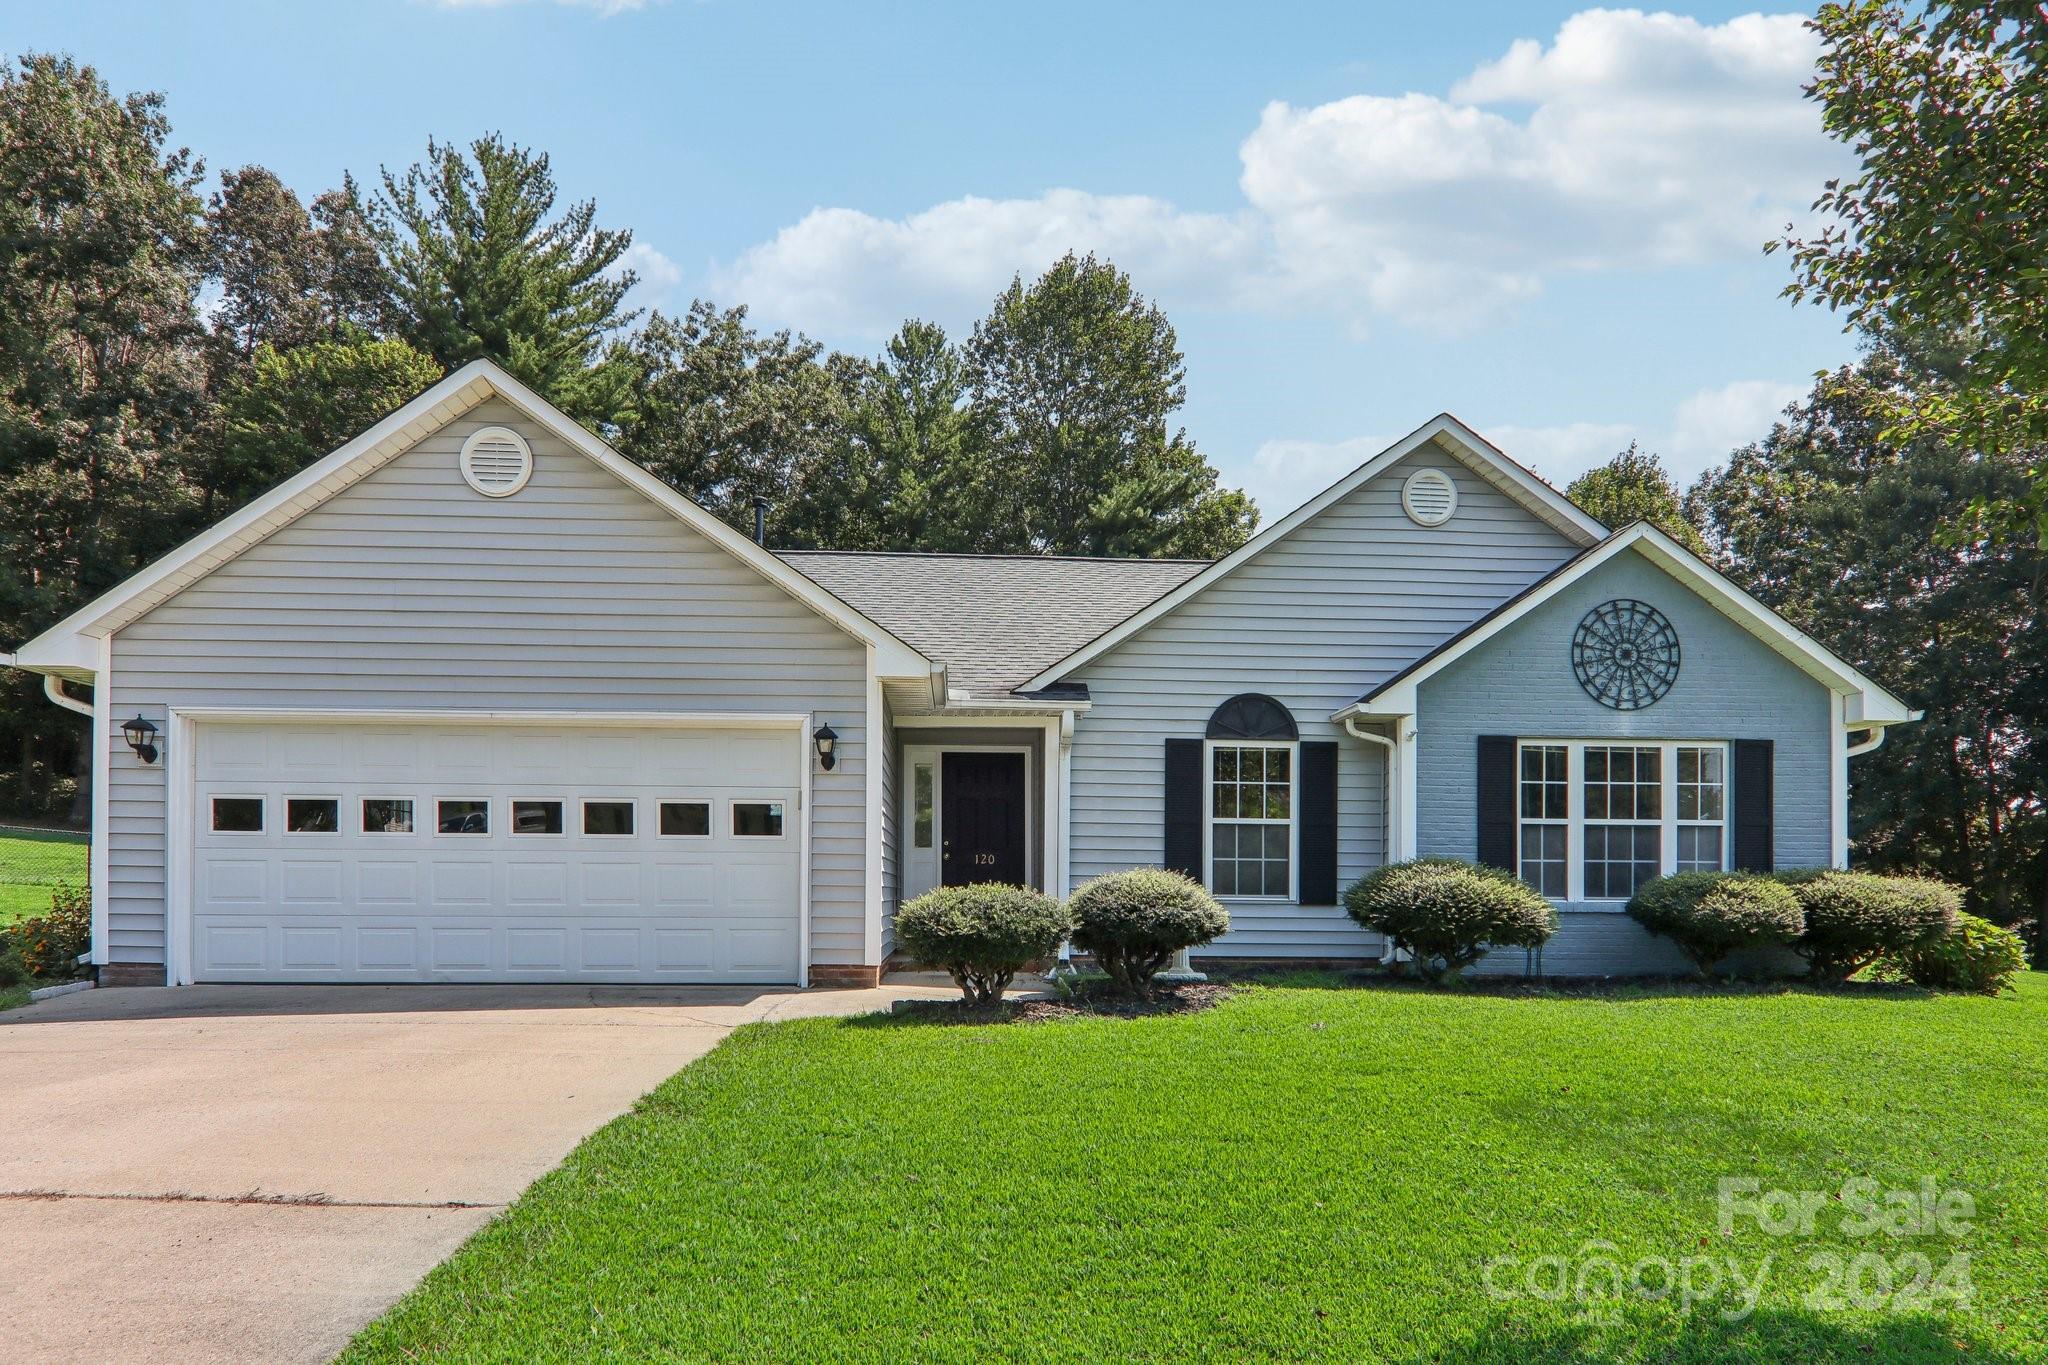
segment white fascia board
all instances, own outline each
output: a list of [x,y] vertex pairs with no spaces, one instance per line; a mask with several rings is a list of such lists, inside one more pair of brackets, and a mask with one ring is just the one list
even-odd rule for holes
[[1385,690],[1334,712],[1332,718],[1414,715],[1418,685],[1458,661],[1567,588],[1626,550],[1634,548],[1809,675],[1846,699],[1845,722],[1851,729],[1898,723],[1918,718],[1904,703],[1804,633],[1648,522],[1637,522],[1573,562],[1509,610],[1502,612]]
[[1608,529],[1526,468],[1512,461],[1455,416],[1440,414],[1367,461],[1229,555],[1211,565],[1016,688],[1020,693],[1037,690],[1061,679],[1112,648],[1248,562],[1399,461],[1441,439],[1462,462],[1582,548],[1598,544]]
[[490,360],[479,359],[455,371],[351,441],[64,619],[20,649],[21,667],[93,667],[97,652],[87,638],[108,635],[368,474],[431,431],[460,416],[495,392],[564,441],[849,635],[876,648],[876,667],[883,676],[926,676],[933,662],[890,632],[622,456]]

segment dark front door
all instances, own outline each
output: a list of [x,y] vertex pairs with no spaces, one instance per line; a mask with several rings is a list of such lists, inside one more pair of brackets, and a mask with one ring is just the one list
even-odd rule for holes
[[1026,815],[1025,758],[1024,754],[967,752],[942,754],[941,884],[951,886],[996,882],[1023,885],[1026,879]]

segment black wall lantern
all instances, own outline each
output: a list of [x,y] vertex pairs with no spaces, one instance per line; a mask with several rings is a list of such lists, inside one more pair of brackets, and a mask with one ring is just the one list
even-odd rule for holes
[[154,741],[159,729],[152,722],[138,714],[134,719],[123,723],[122,728],[128,744],[146,765],[157,762],[159,752]]
[[821,768],[828,772],[834,769],[837,761],[834,751],[838,736],[829,724],[821,724],[814,732],[812,736]]

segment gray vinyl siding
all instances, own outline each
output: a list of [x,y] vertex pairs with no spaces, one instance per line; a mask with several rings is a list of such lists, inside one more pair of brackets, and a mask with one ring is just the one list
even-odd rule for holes
[[[1216,705],[1241,692],[1268,693],[1290,709],[1304,738],[1339,742],[1339,888],[1384,861],[1385,769],[1381,748],[1348,736],[1327,717],[1572,556],[1573,545],[1444,451],[1431,449],[1414,454],[1336,503],[1246,564],[1072,675],[1089,686],[1094,708],[1077,719],[1072,749],[1071,873],[1074,881],[1163,859],[1163,742],[1170,737],[1201,737]],[[1377,949],[1378,939],[1359,930],[1339,908],[1232,900],[1233,929],[1210,953],[1244,957],[1357,956]],[[1417,527],[1400,509],[1401,482],[1421,465],[1441,468],[1457,482],[1460,503],[1452,520],[1438,528]]]
[[900,833],[900,755],[898,735],[892,710],[885,700],[883,708],[883,731],[879,751],[882,764],[883,784],[879,816],[882,832],[882,889],[881,960],[886,962],[894,947],[894,912],[901,898]]
[[[167,706],[817,713],[839,732],[839,765],[815,774],[811,831],[812,962],[858,964],[865,958],[865,647],[502,402],[485,403],[119,632],[112,652],[115,712],[163,718]],[[115,734],[111,790],[109,941],[113,962],[164,961],[165,767],[142,767]],[[463,439],[480,424],[512,426],[533,445],[537,466],[528,487],[509,499],[486,499],[465,486],[455,463]]]
[[[1470,858],[1477,852],[1477,738],[1483,734],[1575,739],[1774,740],[1774,855],[1778,868],[1825,865],[1831,856],[1830,693],[1825,687],[1633,549],[1602,566],[1418,687],[1418,848],[1421,853]],[[1616,597],[1648,602],[1669,618],[1680,640],[1681,669],[1669,694],[1651,706],[1631,713],[1612,710],[1588,698],[1572,674],[1571,635],[1588,609]],[[1566,908],[1565,927],[1544,954],[1549,974],[1600,974],[1684,969],[1683,960],[1622,916],[1618,905],[1595,902]],[[1487,968],[1523,970],[1518,950],[1510,963],[1488,959]]]

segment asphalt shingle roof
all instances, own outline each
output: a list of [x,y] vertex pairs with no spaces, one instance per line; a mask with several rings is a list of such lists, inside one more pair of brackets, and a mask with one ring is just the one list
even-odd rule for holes
[[818,551],[782,553],[784,561],[917,649],[948,667],[949,685],[974,697],[1000,697],[1208,566],[1208,561]]

